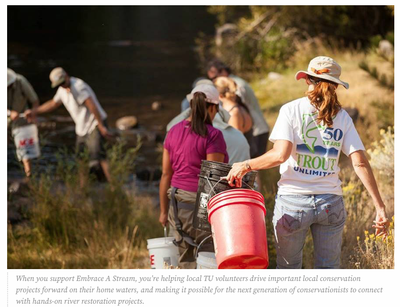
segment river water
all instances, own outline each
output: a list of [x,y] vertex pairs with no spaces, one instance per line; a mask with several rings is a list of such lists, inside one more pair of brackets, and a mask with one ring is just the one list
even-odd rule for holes
[[[151,136],[152,142],[144,145],[139,158],[145,165],[153,166],[157,154],[155,148],[163,135],[166,124],[180,111],[180,102],[190,90],[192,82],[202,74],[195,52],[195,38],[202,32],[208,35],[214,34],[215,17],[207,13],[206,6],[189,7],[177,6],[98,6],[94,7],[86,6],[77,7],[71,6],[8,6],[8,67],[25,76],[33,86],[42,103],[53,97],[55,90],[50,87],[49,74],[53,67],[62,66],[71,75],[81,78],[93,88],[102,106],[108,114],[108,122],[111,128],[115,127],[115,121],[120,117],[130,115],[136,116],[143,131],[157,133],[157,141]],[[65,109],[62,107],[53,114],[44,116],[41,120],[45,122],[40,130],[45,139],[43,151],[45,160],[54,160],[54,152],[61,146],[73,147],[75,139],[73,123]],[[8,143],[8,171],[9,177],[18,172],[12,142]],[[151,104],[155,101],[162,102],[163,108],[159,111],[152,111]]]

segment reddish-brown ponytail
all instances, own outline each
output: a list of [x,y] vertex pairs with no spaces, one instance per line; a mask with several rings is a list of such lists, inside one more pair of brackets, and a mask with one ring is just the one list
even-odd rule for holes
[[329,126],[333,126],[333,118],[335,117],[342,107],[338,100],[336,92],[337,84],[327,81],[320,79],[311,79],[315,85],[314,90],[307,92],[308,97],[311,103],[318,111],[317,122],[322,123]]

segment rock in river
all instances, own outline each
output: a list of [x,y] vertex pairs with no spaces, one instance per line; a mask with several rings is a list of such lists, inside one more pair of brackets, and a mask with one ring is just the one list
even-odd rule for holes
[[116,121],[116,127],[120,130],[127,130],[135,128],[138,126],[138,121],[136,117],[134,116],[126,116],[121,118]]

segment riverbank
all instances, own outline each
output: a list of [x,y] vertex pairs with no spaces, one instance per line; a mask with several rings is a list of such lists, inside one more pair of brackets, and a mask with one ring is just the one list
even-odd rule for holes
[[[157,159],[160,142],[150,142],[138,152],[133,146],[129,148],[117,142],[109,151],[115,181],[110,185],[88,176],[84,188],[79,187],[79,173],[88,171],[84,164],[62,156],[51,158],[51,172],[44,171],[24,185],[19,194],[8,193],[9,210],[8,237],[8,268],[64,268],[68,269],[77,268],[116,268],[127,269],[150,268],[146,246],[146,239],[163,236],[163,232],[158,220],[158,181],[137,180],[137,170],[149,161],[153,169],[158,169],[162,163]],[[366,54],[350,50],[344,52],[321,50],[321,54],[332,55],[343,67],[343,80],[350,82],[350,90],[339,88],[338,96],[343,107],[356,109],[358,114],[356,126],[367,150],[371,149],[370,158],[389,216],[393,216],[394,206],[393,174],[387,170],[393,169],[393,132],[388,131],[388,127],[394,125],[394,93],[362,68],[362,63],[367,63],[371,69],[375,67],[379,76],[385,74],[390,82],[394,71],[391,63],[373,53]],[[375,238],[371,226],[375,215],[372,202],[347,162],[346,157],[342,155],[341,176],[348,219],[346,223],[342,252],[342,268],[392,268],[394,264],[394,243],[393,232],[386,242]],[[246,75],[256,92],[268,123],[272,130],[281,105],[304,95],[305,89],[304,82],[294,80],[295,71],[307,68],[309,50],[305,49],[293,59],[292,68],[280,73],[274,80],[263,75]],[[267,222],[270,262],[270,268],[274,268],[275,256],[271,223],[277,182],[279,178],[278,167],[261,173],[262,179],[262,191],[265,197],[267,210]],[[304,251],[304,268],[312,268],[313,252],[312,240],[309,235]],[[66,122],[65,134],[73,141],[74,132],[69,127],[71,123]],[[143,178],[152,174],[144,172]],[[14,218],[10,218],[10,213],[15,213]],[[160,127],[157,131],[164,131],[164,127]]]
[[[18,193],[8,193],[8,207],[9,211],[8,228],[8,268],[13,269],[55,269],[122,268],[150,268],[146,246],[146,238],[162,236],[163,230],[158,221],[157,209],[158,203],[152,194],[139,192],[136,183],[129,179],[133,169],[138,148],[126,148],[121,144],[116,144],[108,152],[112,179],[111,183],[101,183],[90,174],[86,160],[58,159],[54,172],[45,172],[35,175],[28,181],[23,183]],[[10,211],[19,215],[17,219],[10,219]]]

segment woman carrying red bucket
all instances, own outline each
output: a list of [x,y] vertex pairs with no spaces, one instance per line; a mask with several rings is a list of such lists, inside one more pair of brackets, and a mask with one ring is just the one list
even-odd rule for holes
[[350,158],[355,171],[372,197],[376,208],[376,216],[373,227],[376,228],[376,235],[386,236],[389,222],[386,216],[385,207],[379,192],[369,163],[364,153],[364,147],[349,115],[342,109],[337,97],[336,90],[339,84],[348,89],[349,85],[340,80],[341,68],[332,58],[320,56],[310,61],[307,71],[299,71],[296,75],[296,80],[305,79],[308,86],[307,96],[283,105],[270,138],[274,145],[272,149],[260,157],[234,164],[227,178],[230,185],[241,186],[241,179],[248,171],[272,168],[280,165],[281,178],[278,184],[278,194],[276,198],[273,221],[277,256],[277,268],[298,269],[302,267],[302,252],[307,232],[311,228],[314,244],[314,268],[340,268],[340,259],[342,234],[346,218],[346,213],[342,197],[341,182],[338,176],[339,171],[338,162],[341,151]]
[[[175,125],[169,132],[165,140],[164,145],[162,168],[162,176],[160,184],[160,214],[159,221],[164,226],[169,222],[174,230],[174,234],[179,250],[180,256],[178,264],[180,268],[196,268],[195,246],[207,236],[193,228],[192,224],[201,165],[202,160],[214,161],[227,163],[229,159],[226,149],[226,145],[221,131],[212,126],[212,121],[219,109],[219,93],[213,85],[203,84],[195,87],[188,96],[191,108],[191,114],[189,118]],[[171,198],[171,206],[167,205]]]

